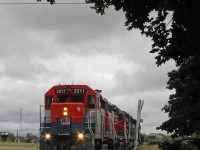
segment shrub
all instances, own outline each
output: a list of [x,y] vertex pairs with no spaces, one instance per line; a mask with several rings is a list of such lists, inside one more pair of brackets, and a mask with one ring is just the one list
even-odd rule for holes
[[200,139],[198,138],[188,138],[190,139],[185,139],[171,142],[167,141],[164,141],[162,145],[161,146],[162,149],[165,150],[200,150]]

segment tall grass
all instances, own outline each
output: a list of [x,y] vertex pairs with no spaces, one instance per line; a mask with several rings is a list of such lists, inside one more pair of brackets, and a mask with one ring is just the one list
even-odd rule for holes
[[21,143],[7,142],[0,142],[0,146],[4,146],[15,147],[36,147],[39,145],[36,143]]
[[[38,145],[37,143],[21,143],[7,142],[0,142],[0,146],[4,146],[15,147],[31,147],[35,148],[39,146]],[[144,144],[139,146],[138,149],[139,150],[159,150],[158,146],[156,145],[149,146],[149,144],[148,143],[144,143]]]
[[148,143],[144,143],[144,144],[139,146],[138,149],[139,150],[159,150],[158,146],[156,145],[149,145]]

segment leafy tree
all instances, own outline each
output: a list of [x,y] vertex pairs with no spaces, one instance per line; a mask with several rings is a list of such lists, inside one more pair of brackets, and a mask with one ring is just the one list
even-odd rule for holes
[[[55,2],[55,0],[48,0],[46,1],[51,3],[49,4],[54,4]],[[37,0],[37,2],[41,2],[41,0]]]
[[38,138],[38,136],[31,133],[27,133],[26,136],[27,139],[32,140],[37,140]]
[[14,142],[15,141],[15,137],[13,133],[9,133],[8,135],[11,142]]
[[[200,0],[87,0],[85,2],[95,4],[92,8],[96,10],[96,13],[104,14],[106,9],[110,6],[114,6],[116,11],[122,10],[125,14],[126,19],[125,24],[128,30],[135,28],[140,30],[142,34],[151,38],[153,42],[151,51],[149,52],[157,54],[156,58],[156,64],[159,66],[171,59],[175,61],[178,70],[171,71],[168,75],[169,79],[167,88],[176,92],[170,96],[168,103],[162,110],[169,114],[169,120],[165,121],[158,129],[166,130],[166,131],[175,135],[188,135],[200,131],[200,112],[199,114],[200,106],[200,40],[199,36],[200,30],[200,23],[199,19],[200,9]],[[46,0],[53,4],[55,0]]]
[[174,70],[168,74],[170,78],[168,82],[168,89],[176,89],[176,92],[170,96],[168,103],[168,105],[165,105],[163,109],[165,112],[169,113],[169,120],[164,123],[159,128],[164,129],[172,133],[174,132],[174,136],[179,135],[183,136],[186,135],[191,135],[191,134],[196,132],[197,134],[200,130],[199,124],[200,122],[200,112],[199,114],[200,106],[200,64],[199,60],[200,61],[199,57],[191,56],[191,57],[187,59],[184,63],[182,63],[178,69],[179,70]]

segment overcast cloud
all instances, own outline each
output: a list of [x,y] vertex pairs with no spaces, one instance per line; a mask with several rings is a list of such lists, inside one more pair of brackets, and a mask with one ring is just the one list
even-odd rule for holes
[[[19,110],[23,107],[23,125],[24,131],[31,131],[37,133],[39,128],[39,105],[43,104],[43,94],[54,85],[59,84],[86,84],[95,89],[101,89],[104,95],[107,99],[132,115],[136,118],[137,104],[138,99],[144,100],[144,105],[142,115],[144,122],[142,125],[142,132],[147,133],[156,132],[156,126],[159,126],[163,121],[167,119],[167,114],[162,113],[161,109],[167,101],[170,93],[165,87],[168,79],[167,73],[175,67],[173,62],[169,62],[163,66],[158,68],[155,63],[154,55],[149,53],[152,44],[149,38],[141,37],[139,30],[127,31],[124,25],[125,19],[123,12],[116,12],[112,7],[106,11],[106,15],[102,16],[96,14],[94,10],[90,9],[90,5],[0,5],[0,89],[0,102],[1,106],[0,113],[0,131],[9,131],[14,132],[19,129]],[[37,0],[27,0],[34,3]],[[8,0],[6,2],[13,2]]]

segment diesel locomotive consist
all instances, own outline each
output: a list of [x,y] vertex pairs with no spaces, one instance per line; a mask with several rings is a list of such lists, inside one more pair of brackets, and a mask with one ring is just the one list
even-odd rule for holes
[[136,120],[126,112],[121,110],[115,105],[111,104],[107,99],[103,97],[100,90],[94,90],[86,85],[56,85],[46,92],[44,98],[44,118],[40,116],[40,150],[99,150],[104,149],[113,150],[132,149],[134,144],[136,123]]

